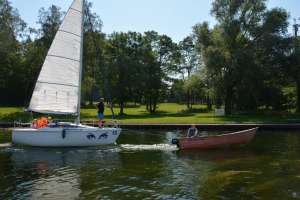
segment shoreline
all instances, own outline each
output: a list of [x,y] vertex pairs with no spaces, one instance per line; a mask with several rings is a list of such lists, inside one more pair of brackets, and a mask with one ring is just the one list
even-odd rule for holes
[[[295,131],[300,130],[300,123],[273,123],[242,123],[220,124],[215,123],[217,124],[194,124],[196,125],[198,129],[205,130],[226,130],[231,131],[247,129],[258,127],[261,130],[274,130],[272,131],[281,130],[293,130]],[[120,126],[124,129],[141,130],[185,130],[189,128],[190,124],[167,123],[130,123],[122,124],[121,122]],[[1,123],[0,121],[0,129],[10,129],[14,128],[14,123]],[[81,123],[85,125],[95,126],[95,123],[83,122]],[[29,127],[30,123],[22,123],[19,127]]]

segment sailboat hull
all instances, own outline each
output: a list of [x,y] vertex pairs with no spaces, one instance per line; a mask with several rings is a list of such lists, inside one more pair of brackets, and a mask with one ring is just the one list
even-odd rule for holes
[[15,144],[28,146],[43,147],[85,147],[102,145],[115,144],[117,139],[121,132],[121,128],[98,128],[86,126],[80,126],[76,127],[66,128],[61,127],[55,128],[48,127],[41,129],[14,129],[12,133],[12,142]]

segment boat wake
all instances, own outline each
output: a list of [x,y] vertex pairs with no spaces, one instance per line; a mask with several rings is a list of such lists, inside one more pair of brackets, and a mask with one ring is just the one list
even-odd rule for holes
[[162,144],[144,145],[139,145],[127,144],[123,144],[125,145],[120,145],[123,150],[136,151],[174,151],[178,150],[178,147],[175,145],[166,144]]
[[2,143],[4,144],[0,144],[0,148],[5,148],[13,146],[12,145],[12,143]]

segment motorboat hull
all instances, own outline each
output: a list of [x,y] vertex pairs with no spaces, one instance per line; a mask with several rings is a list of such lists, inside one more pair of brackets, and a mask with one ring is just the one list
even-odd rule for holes
[[254,138],[258,128],[254,128],[252,129],[246,130],[227,134],[211,136],[200,137],[186,138],[182,138],[176,139],[176,143],[180,149],[210,149],[223,148],[242,145],[248,143]]
[[115,143],[121,132],[121,128],[99,128],[81,125],[76,127],[48,127],[40,129],[33,129],[29,128],[25,129],[14,129],[12,132],[12,140],[13,144],[40,147],[83,147],[113,144]]

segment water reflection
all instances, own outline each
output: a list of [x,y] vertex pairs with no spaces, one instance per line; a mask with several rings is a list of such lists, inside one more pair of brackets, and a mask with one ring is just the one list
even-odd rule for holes
[[49,167],[53,167],[55,168],[59,166],[64,166],[79,167],[88,162],[97,160],[98,162],[101,161],[104,163],[108,161],[116,160],[118,157],[118,151],[120,151],[120,148],[116,146],[106,146],[108,147],[100,148],[97,147],[93,148],[65,148],[60,149],[56,148],[42,148],[20,147],[13,147],[7,150],[12,153],[11,159],[15,162],[15,166],[24,165],[28,165],[37,163],[41,162],[48,163]]
[[[13,167],[9,174],[5,178],[9,180],[14,178],[14,181],[8,183],[10,189],[3,198],[14,198],[21,199],[25,198],[36,199],[77,199],[82,193],[82,182],[84,178],[84,174],[90,174],[90,169],[81,169],[85,166],[93,166],[96,162],[97,170],[105,171],[109,171],[111,166],[116,166],[120,165],[119,160],[118,148],[114,147],[79,149],[53,149],[31,148],[20,148],[12,147],[6,150],[10,156],[6,160],[6,164],[9,163]],[[87,181],[90,182],[92,178]],[[13,187],[10,185],[16,185]]]
[[254,154],[246,148],[241,148],[243,149],[228,149],[210,150],[204,151],[194,150],[190,150],[180,151],[176,152],[176,156],[177,155],[179,159],[192,160],[199,160],[215,162],[237,159],[254,156]]

